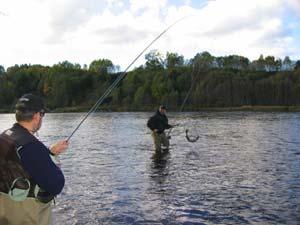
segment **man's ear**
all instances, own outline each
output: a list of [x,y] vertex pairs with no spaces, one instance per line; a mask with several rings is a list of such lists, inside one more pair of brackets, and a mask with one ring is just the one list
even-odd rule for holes
[[33,120],[38,120],[39,116],[39,114],[38,116],[39,112],[35,112],[37,113],[34,113],[33,118]]

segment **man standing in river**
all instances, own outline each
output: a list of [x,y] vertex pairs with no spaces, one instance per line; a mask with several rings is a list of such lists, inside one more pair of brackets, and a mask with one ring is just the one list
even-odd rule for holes
[[40,97],[30,94],[26,94],[19,99],[16,105],[16,112],[15,114],[17,123],[11,128],[3,132],[0,136],[0,225],[48,225],[52,224],[51,205],[53,198],[62,191],[65,181],[64,176],[60,168],[51,160],[50,155],[57,155],[66,150],[69,143],[65,140],[60,141],[48,148],[41,142],[34,135],[41,127],[45,112],[44,102]]
[[168,124],[168,119],[166,115],[166,110],[167,110],[166,106],[162,105],[161,105],[155,114],[151,117],[149,119],[147,123],[148,128],[150,128],[152,133],[153,143],[154,141],[155,150],[158,154],[162,152],[162,145],[166,148],[163,150],[167,151],[169,147],[169,137],[165,134],[165,130],[168,129],[172,128],[173,126]]

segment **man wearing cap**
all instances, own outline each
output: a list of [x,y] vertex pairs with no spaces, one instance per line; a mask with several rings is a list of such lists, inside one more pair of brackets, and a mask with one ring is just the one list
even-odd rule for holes
[[170,129],[174,126],[168,124],[168,119],[166,115],[166,106],[162,105],[161,105],[155,114],[151,117],[149,119],[147,123],[148,128],[150,128],[152,132],[152,136],[154,144],[155,150],[157,153],[161,153],[162,149],[162,144],[165,148],[165,150],[168,150],[169,146],[169,137],[166,136],[165,131],[166,129]]
[[25,94],[17,101],[15,116],[17,122],[9,129],[3,132],[0,136],[0,224],[19,225],[37,225],[52,224],[51,211],[51,204],[54,197],[61,192],[64,186],[64,176],[61,170],[52,160],[50,155],[57,155],[66,150],[69,143],[65,140],[60,141],[48,148],[33,135],[41,128],[43,118],[45,114],[45,108],[43,100],[39,97],[31,94]]

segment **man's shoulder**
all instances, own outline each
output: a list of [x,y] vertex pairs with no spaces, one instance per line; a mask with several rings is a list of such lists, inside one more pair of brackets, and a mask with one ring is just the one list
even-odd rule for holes
[[28,149],[37,150],[46,150],[48,149],[42,142],[37,139],[35,141],[29,142],[22,146],[22,148],[26,149],[30,148]]
[[34,162],[35,163],[39,162],[40,163],[47,163],[47,162],[50,158],[49,151],[47,147],[42,143],[38,141],[34,142],[32,142],[27,144],[23,146],[18,151],[19,156],[23,164],[24,162],[27,166],[28,168],[28,165]]
[[26,145],[26,144],[38,141],[38,140],[35,136],[30,133],[23,127],[17,123],[15,123],[12,127],[6,130],[2,133],[3,136],[4,134],[6,138],[9,139],[14,142],[15,146],[18,148],[18,147]]

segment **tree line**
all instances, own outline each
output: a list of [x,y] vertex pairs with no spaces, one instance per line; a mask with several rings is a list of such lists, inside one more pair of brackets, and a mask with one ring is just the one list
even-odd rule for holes
[[[152,110],[160,104],[165,104],[172,110],[178,110],[187,94],[191,94],[185,105],[185,110],[199,110],[203,108],[218,107],[261,106],[300,106],[300,61],[293,62],[287,55],[284,59],[276,59],[272,56],[261,56],[256,60],[251,61],[246,57],[235,55],[220,57],[213,56],[208,52],[197,53],[192,59],[186,59],[181,55],[169,52],[162,56],[158,50],[153,50],[145,55],[145,64],[135,68],[127,73],[125,78],[104,102],[102,108],[113,110]],[[49,109],[56,109],[63,108],[71,110],[85,110],[91,107],[117,77],[122,73],[119,66],[115,65],[108,59],[100,59],[92,61],[89,66],[65,61],[52,66],[34,65],[16,65],[5,69],[0,65],[0,111],[13,111],[13,107],[17,99],[25,93],[34,93],[45,98]]]

